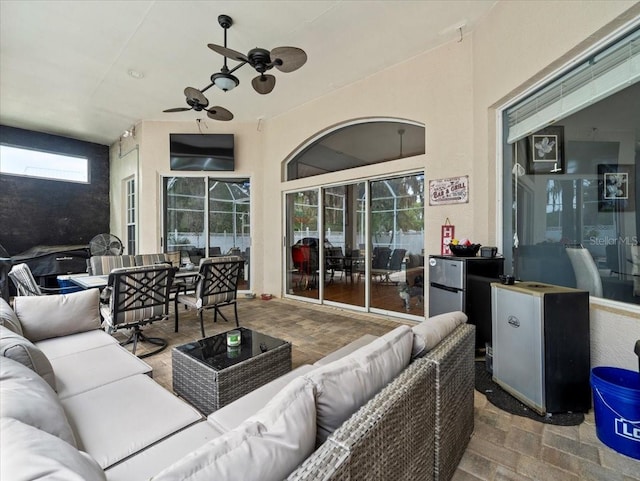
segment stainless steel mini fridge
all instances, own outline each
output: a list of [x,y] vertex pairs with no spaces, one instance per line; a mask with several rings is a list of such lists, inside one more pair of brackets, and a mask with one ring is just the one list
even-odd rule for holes
[[493,379],[505,390],[540,414],[568,412],[587,412],[590,406],[590,388],[589,383],[590,367],[589,292],[558,286],[534,282],[523,282],[512,285],[492,284],[493,342]]
[[476,325],[476,348],[483,350],[486,343],[491,343],[491,283],[496,281],[503,272],[504,257],[463,257],[436,255],[430,255],[429,260],[429,287],[428,294],[429,316],[455,311],[465,312],[469,318],[468,322]]

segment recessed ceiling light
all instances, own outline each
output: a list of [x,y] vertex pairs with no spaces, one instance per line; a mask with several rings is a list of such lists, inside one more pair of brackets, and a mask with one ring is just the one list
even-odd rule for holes
[[144,78],[144,74],[141,72],[131,69],[128,72],[129,76],[130,76],[135,79],[140,79]]

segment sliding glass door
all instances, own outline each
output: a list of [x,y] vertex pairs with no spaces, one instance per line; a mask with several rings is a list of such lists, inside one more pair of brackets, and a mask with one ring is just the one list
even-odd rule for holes
[[320,258],[320,238],[318,229],[319,221],[318,190],[309,190],[292,193],[286,195],[287,215],[286,273],[286,288],[288,294],[315,299],[319,299],[319,290],[322,274],[319,268]]
[[286,243],[286,276],[287,294],[334,304],[346,305],[373,311],[402,313],[403,317],[424,316],[424,174],[416,174],[407,176],[374,180],[289,193],[286,197],[287,238]]
[[357,183],[322,189],[324,213],[323,217],[325,242],[325,267],[324,300],[344,304],[361,307],[365,307],[365,283],[359,282],[364,258],[365,224],[364,220],[365,208],[365,183]]
[[166,252],[181,251],[181,257],[197,264],[201,258],[228,254],[242,257],[245,261],[239,289],[244,290],[250,288],[250,251],[251,241],[250,218],[250,179],[231,179],[208,177],[166,177],[164,181],[165,230]]
[[420,316],[424,316],[424,256],[422,255],[424,243],[424,175],[412,175],[403,177],[372,181],[370,185],[370,238],[371,254],[369,258],[371,289],[371,308],[389,311],[404,312]]
[[165,252],[181,251],[183,257],[189,257],[192,262],[196,264],[206,255],[205,214],[206,196],[206,186],[205,179],[192,177],[169,177],[164,179],[165,233]]

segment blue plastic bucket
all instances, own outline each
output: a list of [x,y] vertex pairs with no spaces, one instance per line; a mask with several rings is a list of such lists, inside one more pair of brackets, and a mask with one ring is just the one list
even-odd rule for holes
[[593,390],[594,410],[597,437],[606,445],[618,452],[636,459],[640,459],[640,373],[623,369],[611,367],[594,367],[591,372],[591,385]]

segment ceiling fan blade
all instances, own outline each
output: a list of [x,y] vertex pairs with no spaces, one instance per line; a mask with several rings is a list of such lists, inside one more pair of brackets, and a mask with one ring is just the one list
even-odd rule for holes
[[305,51],[296,47],[278,47],[271,50],[270,55],[273,64],[278,70],[287,73],[292,72],[303,66],[307,60],[307,55]]
[[166,113],[180,112],[192,110],[192,108],[184,107],[180,107],[176,108],[172,108],[164,110],[162,111]]
[[228,110],[219,106],[215,106],[210,108],[207,112],[207,116],[212,119],[222,121],[229,121],[234,118],[233,114]]
[[207,46],[214,51],[230,59],[243,62],[247,62],[248,58],[243,54],[232,49],[214,44],[208,44]]
[[262,74],[252,79],[252,86],[258,93],[263,94],[267,94],[271,92],[275,87],[276,79],[273,75],[267,74],[268,75]]
[[184,95],[185,95],[189,104],[198,104],[204,106],[202,107],[207,107],[209,103],[208,99],[204,95],[201,91],[192,87],[187,87],[184,91]]

